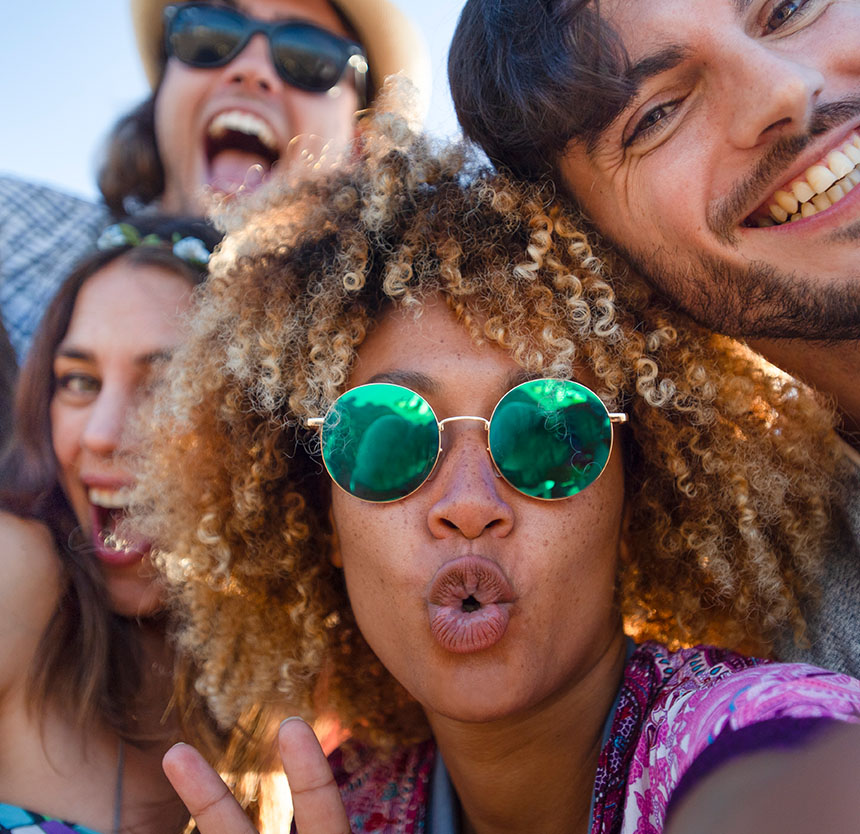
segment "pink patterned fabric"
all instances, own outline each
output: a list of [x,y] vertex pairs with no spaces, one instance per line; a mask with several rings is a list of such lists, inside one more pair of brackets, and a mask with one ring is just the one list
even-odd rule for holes
[[[671,794],[693,761],[726,727],[736,730],[765,721],[782,718],[827,718],[860,723],[860,680],[801,664],[777,664],[745,657],[729,651],[702,646],[673,653],[653,642],[639,647],[628,659],[608,738],[600,756],[594,784],[594,807],[591,834],[661,834]],[[424,831],[435,750],[432,741],[384,754],[350,742],[333,753],[330,759],[354,832],[381,832],[385,834],[419,834]]]

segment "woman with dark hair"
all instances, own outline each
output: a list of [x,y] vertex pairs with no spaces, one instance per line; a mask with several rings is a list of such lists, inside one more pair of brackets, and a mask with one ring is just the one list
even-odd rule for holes
[[19,378],[9,445],[0,463],[0,630],[4,660],[0,681],[0,729],[5,743],[0,772],[0,831],[148,832],[155,834],[182,830],[187,816],[160,772],[159,759],[176,733],[176,720],[164,718],[172,690],[173,659],[166,641],[162,591],[149,560],[147,543],[121,536],[117,529],[134,479],[125,429],[130,414],[159,386],[162,367],[179,342],[181,319],[190,302],[193,287],[206,278],[209,255],[220,236],[203,221],[147,216],[109,227],[99,238],[99,250],[83,260],[64,282],[48,310]]
[[[391,115],[369,123],[362,155],[330,177],[263,193],[256,207],[240,208],[203,290],[142,455],[134,521],[156,544],[167,582],[184,608],[178,643],[200,663],[194,683],[225,728],[251,707],[286,702],[309,717],[330,709],[352,737],[325,761],[306,725],[288,720],[280,735],[300,833],[639,834],[679,831],[792,830],[776,812],[760,829],[748,824],[757,800],[780,802],[779,812],[816,814],[796,830],[839,830],[833,822],[854,803],[860,727],[860,682],[840,673],[764,660],[781,629],[804,633],[802,602],[814,595],[834,493],[838,453],[833,414],[808,388],[769,369],[746,347],[668,311],[640,279],[602,257],[579,223],[544,193],[483,169],[461,147],[439,151]],[[187,746],[171,749],[164,764],[205,834],[244,834],[252,829],[219,781]],[[800,786],[791,774],[797,761],[812,768]],[[720,810],[695,816],[702,795]]]

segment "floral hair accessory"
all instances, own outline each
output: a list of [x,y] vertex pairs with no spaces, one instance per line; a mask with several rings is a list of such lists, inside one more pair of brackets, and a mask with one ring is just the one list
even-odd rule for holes
[[129,223],[125,222],[120,222],[111,225],[104,229],[96,242],[96,247],[100,250],[106,250],[126,246],[158,246],[170,248],[177,257],[190,264],[198,266],[207,266],[211,253],[204,242],[199,238],[191,236],[182,236],[177,231],[168,239],[163,238],[153,232],[142,237],[139,230]]

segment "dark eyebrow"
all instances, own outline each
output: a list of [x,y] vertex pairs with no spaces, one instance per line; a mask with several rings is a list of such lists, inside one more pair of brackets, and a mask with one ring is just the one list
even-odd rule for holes
[[377,374],[369,379],[367,383],[389,383],[403,386],[419,393],[434,394],[439,393],[439,384],[430,377],[420,372],[403,370],[392,370]]
[[61,347],[56,350],[55,359],[60,357],[92,362],[94,358],[93,354],[82,350],[71,347],[66,348]]
[[135,360],[137,364],[152,364],[160,362],[167,362],[172,358],[173,350],[169,348],[164,348],[166,349],[157,350],[139,357]]
[[635,63],[630,65],[612,81],[616,92],[607,108],[606,117],[602,120],[603,126],[586,144],[588,154],[597,148],[597,140],[612,125],[640,94],[641,88],[644,82],[676,67],[690,55],[689,48],[676,44],[671,44],[658,51],[641,58]]
[[632,94],[634,98],[639,93],[639,89],[644,81],[657,76],[676,67],[688,57],[690,53],[689,49],[680,45],[669,45],[655,53],[645,56],[627,69],[623,77],[633,85]]
[[[369,379],[367,383],[390,383],[404,386],[421,394],[434,395],[440,395],[441,387],[438,382],[428,375],[416,371],[400,370],[394,370],[377,374]],[[521,369],[517,369],[510,372],[505,378],[502,394],[523,383],[543,376],[538,373],[531,373]]]
[[[150,352],[134,359],[136,365],[151,365],[156,363],[168,361],[173,356],[173,349],[167,348]],[[60,357],[94,363],[96,360],[93,353],[73,347],[61,347],[57,351],[55,355],[55,359]]]
[[531,373],[522,369],[518,369],[510,372],[507,377],[506,382],[506,391],[510,390],[515,387],[529,381],[536,379],[543,378],[543,374],[539,373]]

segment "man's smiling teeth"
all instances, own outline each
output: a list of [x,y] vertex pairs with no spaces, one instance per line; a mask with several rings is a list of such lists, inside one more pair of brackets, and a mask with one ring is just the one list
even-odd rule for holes
[[775,191],[767,208],[769,217],[757,212],[753,219],[756,225],[762,227],[782,224],[811,216],[830,207],[860,183],[860,136],[855,131],[842,146],[828,153],[824,160],[808,168],[802,177],[790,183],[789,188]]
[[277,139],[271,128],[261,119],[245,111],[233,110],[221,113],[213,120],[208,129],[208,135],[212,138],[217,140],[225,136],[227,132],[232,131],[255,137],[266,147],[274,153],[278,153]]

